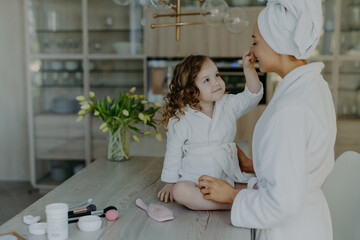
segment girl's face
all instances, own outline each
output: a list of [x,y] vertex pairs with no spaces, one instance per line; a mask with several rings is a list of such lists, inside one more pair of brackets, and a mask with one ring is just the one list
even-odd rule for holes
[[253,52],[258,61],[258,63],[260,67],[260,71],[263,72],[276,72],[277,64],[281,60],[279,59],[280,55],[278,54],[269,46],[260,33],[257,23],[255,23],[252,36],[253,40]]
[[225,84],[221,77],[217,68],[215,64],[208,58],[203,64],[200,71],[197,76],[195,80],[195,84],[200,92],[198,99],[200,103],[211,103],[215,101],[219,100],[223,97],[225,90]]

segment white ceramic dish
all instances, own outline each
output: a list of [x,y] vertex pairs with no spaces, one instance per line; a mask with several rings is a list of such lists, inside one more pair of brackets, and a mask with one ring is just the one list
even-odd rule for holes
[[77,61],[66,61],[65,64],[65,69],[71,71],[76,70],[78,68],[79,64]]
[[139,48],[139,44],[137,43],[132,42],[128,42],[118,41],[120,42],[115,42],[113,45],[113,47],[116,53],[119,54],[123,55],[136,54]]
[[54,70],[62,70],[63,68],[63,62],[61,61],[52,61],[51,64],[51,69]]
[[91,232],[96,231],[100,229],[102,224],[102,221],[100,217],[95,215],[91,215],[87,216],[79,217],[78,226],[81,231],[87,232]]
[[249,6],[251,4],[251,0],[232,0],[231,2],[233,6]]

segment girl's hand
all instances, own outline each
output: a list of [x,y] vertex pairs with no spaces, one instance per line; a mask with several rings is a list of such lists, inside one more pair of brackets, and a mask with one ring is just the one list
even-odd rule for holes
[[250,69],[254,68],[254,65],[256,61],[256,58],[253,52],[253,48],[251,47],[243,56],[243,57],[242,61],[244,70],[246,69]]
[[199,178],[199,182],[198,186],[200,190],[203,195],[204,199],[211,200],[220,203],[232,204],[236,196],[240,190],[241,189],[236,189],[232,186],[226,181],[221,179],[215,178],[208,176],[204,175]]
[[174,201],[172,193],[172,189],[175,183],[166,183],[164,187],[158,192],[158,196],[159,200],[164,202],[167,203],[170,198],[171,203],[172,202]]

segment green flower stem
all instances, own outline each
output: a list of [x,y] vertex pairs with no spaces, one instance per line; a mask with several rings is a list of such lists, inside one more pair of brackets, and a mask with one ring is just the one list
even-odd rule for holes
[[130,158],[129,157],[129,145],[127,135],[127,128],[123,127],[119,127],[114,133],[112,128],[109,132],[108,154],[108,160],[119,161]]

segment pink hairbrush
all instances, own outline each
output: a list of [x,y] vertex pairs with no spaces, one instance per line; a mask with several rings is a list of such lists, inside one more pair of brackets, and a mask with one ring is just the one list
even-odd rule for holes
[[173,212],[169,209],[163,206],[155,204],[150,204],[148,207],[141,199],[137,199],[136,201],[136,205],[140,208],[146,211],[149,217],[154,220],[160,222],[169,221],[174,219]]

